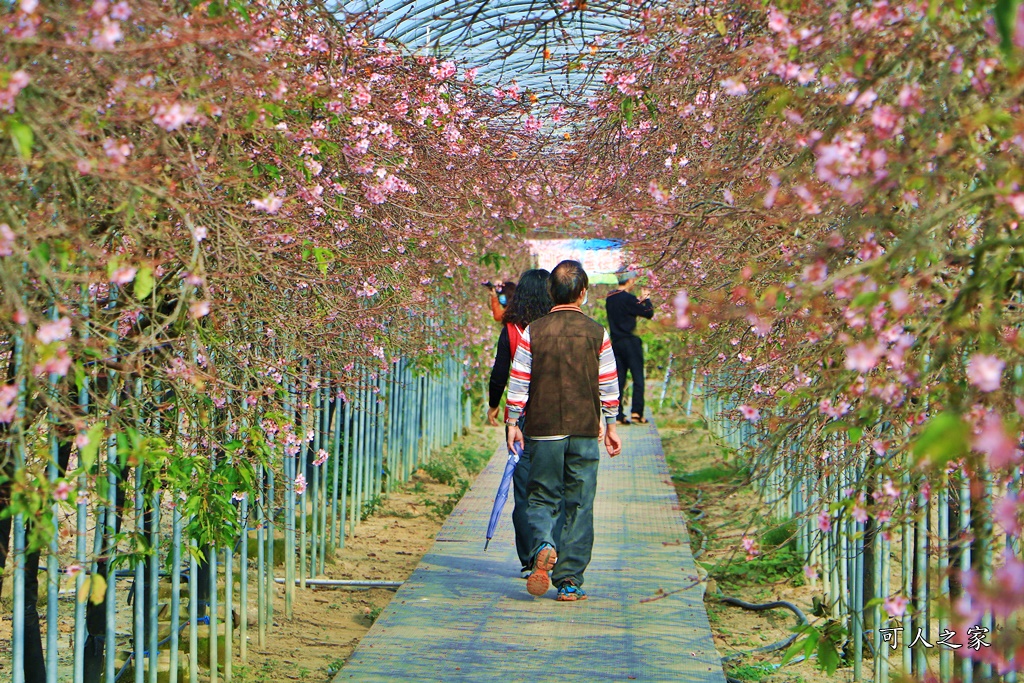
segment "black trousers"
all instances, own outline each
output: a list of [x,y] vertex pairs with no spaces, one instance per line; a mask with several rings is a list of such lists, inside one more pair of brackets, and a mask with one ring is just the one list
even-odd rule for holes
[[627,371],[632,377],[633,382],[631,412],[643,417],[645,405],[644,396],[645,379],[644,372],[644,362],[642,342],[639,337],[633,336],[611,342],[617,368],[619,392],[620,392],[619,417],[624,417],[623,402],[622,398],[626,383]]

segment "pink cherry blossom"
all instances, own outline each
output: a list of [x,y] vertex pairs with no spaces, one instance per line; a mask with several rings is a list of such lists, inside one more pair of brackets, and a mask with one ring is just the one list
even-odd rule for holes
[[54,321],[49,321],[39,326],[36,332],[36,337],[41,344],[48,344],[66,339],[71,335],[72,331],[70,318],[62,317]]
[[685,290],[680,290],[676,295],[673,300],[676,316],[675,324],[677,328],[684,329],[689,328],[691,324],[689,309],[690,302],[688,294]]
[[885,599],[883,606],[887,614],[892,618],[900,618],[905,614],[908,603],[908,599],[899,594]]
[[39,375],[50,374],[58,376],[65,376],[69,370],[71,365],[71,359],[66,348],[62,344],[56,351],[45,356],[39,361],[34,364],[33,371],[35,375]]
[[251,204],[258,210],[264,211],[269,214],[276,214],[283,204],[283,199],[275,195],[268,195],[262,199],[251,200]]
[[846,358],[844,365],[847,369],[862,373],[868,372],[875,367],[882,356],[885,350],[877,344],[869,344],[862,342],[847,348],[846,353]]
[[761,554],[756,540],[745,535],[742,539],[742,545],[746,554],[746,559],[749,561]]
[[54,488],[52,495],[53,499],[57,501],[66,501],[74,488],[70,483],[65,480],[60,480]]
[[0,386],[0,423],[9,423],[13,421],[16,415],[16,408],[17,410],[16,400],[18,392],[17,385],[13,384]]
[[137,268],[130,266],[123,266],[116,269],[111,275],[110,280],[112,283],[120,286],[126,285],[134,280],[137,273]]
[[189,309],[190,315],[194,320],[205,316],[210,313],[210,301],[200,300],[191,304]]
[[728,95],[735,96],[739,96],[747,94],[748,90],[745,84],[740,80],[733,78],[729,78],[720,82],[724,92]]
[[124,140],[117,140],[108,138],[103,141],[103,148],[106,155],[115,166],[123,165],[126,162],[128,157],[133,151],[134,147],[131,143]]
[[322,465],[327,462],[329,456],[327,451],[322,448],[317,451],[316,456],[313,462],[313,466],[318,466]]
[[112,21],[106,16],[102,16],[102,27],[92,33],[91,46],[101,50],[113,50],[118,42],[124,38],[120,25],[117,21]]
[[300,473],[296,477],[294,482],[296,495],[302,495],[306,492],[307,484],[306,479],[304,475]]
[[181,127],[197,120],[196,111],[195,106],[176,102],[170,105],[160,105],[156,107],[153,118],[153,122],[161,128],[169,132],[174,131]]
[[1000,417],[994,413],[990,413],[985,416],[979,432],[975,437],[972,445],[975,450],[986,455],[990,466],[995,469],[1002,469],[1021,462],[1021,452],[1017,447],[1016,443],[1007,432]]
[[132,11],[130,7],[126,1],[122,0],[113,6],[110,11],[111,18],[121,21],[124,21],[130,18]]
[[1003,529],[1008,534],[1019,537],[1021,535],[1022,527],[1020,518],[1021,508],[1020,502],[1015,495],[1011,493],[1003,497],[998,498],[993,505],[993,516],[995,520]]
[[976,353],[970,357],[966,371],[968,382],[984,392],[996,391],[1000,387],[1001,375],[1005,366],[1005,362],[994,355]]
[[13,254],[13,248],[15,245],[16,236],[7,223],[0,223],[0,256],[9,256]]
[[738,409],[744,418],[752,423],[759,421],[761,416],[759,410],[746,404],[738,406]]
[[828,272],[827,264],[820,260],[804,268],[802,275],[804,281],[814,285],[820,285],[824,283],[827,278]]
[[818,523],[817,525],[820,532],[829,532],[832,527],[832,522],[830,513],[827,511],[822,511],[818,517]]

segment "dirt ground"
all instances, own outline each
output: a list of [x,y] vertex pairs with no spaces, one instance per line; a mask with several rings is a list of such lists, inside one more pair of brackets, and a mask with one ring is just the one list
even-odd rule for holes
[[721,447],[698,419],[688,418],[679,411],[656,411],[656,421],[683,510],[698,504],[707,516],[691,524],[691,543],[696,554],[701,545],[701,531],[706,535],[706,549],[697,561],[701,575],[708,574],[705,602],[717,649],[723,657],[726,674],[735,679],[768,683],[814,683],[852,680],[852,669],[838,669],[831,678],[806,661],[778,668],[785,650],[769,654],[745,654],[752,650],[779,642],[793,634],[789,631],[797,622],[792,612],[784,609],[761,612],[753,612],[719,602],[718,596],[725,594],[754,604],[782,600],[792,602],[810,616],[812,609],[812,599],[820,590],[808,585],[799,559],[761,546],[764,554],[757,562],[748,562],[742,544],[744,535],[758,540],[771,522],[757,514],[761,507],[756,493],[737,469],[742,466],[731,453]]
[[[409,577],[424,554],[429,550],[445,518],[502,441],[504,434],[500,427],[478,426],[436,455],[407,482],[396,489],[371,513],[327,560],[324,575],[315,578],[402,581]],[[290,681],[330,681],[395,593],[385,589],[357,590],[315,588],[297,589],[292,620],[284,617],[284,585],[278,585],[274,606],[274,621],[264,648],[257,643],[255,586],[250,587],[248,664],[240,665],[236,632],[233,679],[236,683],[272,683]],[[71,681],[72,647],[63,647],[72,641],[74,595],[61,594],[59,623],[61,632],[59,681]],[[0,676],[7,677],[10,663],[11,603],[8,584],[4,586],[7,595],[0,602]],[[119,607],[118,632],[130,632],[130,611],[121,603]],[[45,631],[45,594],[40,605],[40,615]],[[276,576],[283,576],[283,566],[277,566]],[[201,671],[200,680],[209,681],[208,675]]]

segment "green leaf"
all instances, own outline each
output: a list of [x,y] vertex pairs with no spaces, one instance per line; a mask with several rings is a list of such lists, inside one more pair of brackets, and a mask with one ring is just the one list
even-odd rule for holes
[[247,22],[251,22],[251,16],[245,3],[238,0],[230,0],[228,6],[242,16]]
[[867,63],[867,55],[862,55],[857,61],[854,65],[853,70],[855,75],[859,77],[863,77]]
[[329,263],[334,260],[334,255],[332,251],[328,249],[320,247],[313,248],[313,254],[322,275],[326,276],[327,274]]
[[9,125],[9,130],[13,144],[19,156],[25,161],[30,160],[34,143],[34,133],[31,127],[21,122],[13,121]]
[[1000,46],[1003,51],[1008,53],[1012,51],[1016,20],[1018,0],[996,0],[994,7],[994,17],[997,29],[1001,39]]
[[51,254],[51,248],[49,242],[41,242],[31,251],[31,255],[37,259],[40,263],[49,263]]
[[146,298],[153,290],[155,284],[152,269],[148,266],[143,266],[138,269],[134,282],[134,294],[137,299],[142,300]]
[[86,472],[90,471],[95,463],[100,445],[104,443],[104,424],[94,424],[87,432],[88,443],[80,449],[80,467]]
[[877,291],[870,291],[866,292],[863,292],[853,299],[851,303],[851,307],[867,308],[873,306],[880,299],[880,293]]
[[833,643],[825,637],[819,640],[817,648],[818,666],[825,671],[831,677],[840,664],[840,657]]
[[631,96],[624,99],[620,105],[620,110],[625,121],[630,127],[633,123],[634,113],[636,103],[635,99]]
[[849,439],[851,444],[855,444],[859,443],[864,433],[863,429],[859,427],[851,427],[848,432]]
[[944,466],[950,461],[962,456],[967,450],[970,427],[956,414],[949,412],[944,412],[929,420],[922,432],[913,443],[911,449],[919,461],[926,458],[933,464],[940,467]]

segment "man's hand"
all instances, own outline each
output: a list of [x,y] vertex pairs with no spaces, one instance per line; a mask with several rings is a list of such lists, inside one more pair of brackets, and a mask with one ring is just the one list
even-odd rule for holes
[[497,417],[498,417],[499,407],[488,408],[487,414],[487,418],[489,426],[498,426],[499,424]]
[[612,423],[608,424],[604,436],[604,441],[606,449],[610,457],[614,457],[621,453],[622,442],[617,433],[616,424]]
[[640,292],[639,301],[642,301],[646,300],[650,297],[650,293],[649,289],[645,288],[641,288]]
[[517,425],[508,425],[507,445],[509,450],[511,451],[515,450],[514,445],[518,442],[521,448],[525,448],[524,439],[522,432]]
[[602,414],[599,420],[599,431],[598,440],[603,442],[606,431],[606,423]]

